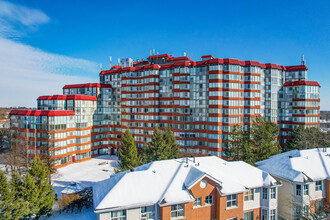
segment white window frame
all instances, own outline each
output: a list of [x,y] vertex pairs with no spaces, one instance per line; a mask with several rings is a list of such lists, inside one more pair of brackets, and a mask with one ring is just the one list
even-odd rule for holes
[[202,197],[198,197],[196,198],[195,199],[193,205],[193,207],[198,207],[202,206]]
[[253,201],[254,199],[254,189],[250,189],[249,191],[245,192],[244,193],[244,201]]
[[[322,191],[323,187],[322,184],[323,186],[322,181],[316,181],[315,184],[315,191]],[[319,183],[321,184],[318,184]]]
[[[111,211],[110,214],[110,220],[126,220],[126,214],[127,216],[126,210],[119,210],[115,211]],[[115,215],[115,212],[117,216],[112,216]],[[125,215],[120,215],[123,214]]]
[[[184,210],[185,208],[183,203],[181,204],[179,204],[171,205],[171,218],[180,218],[185,216],[185,210]],[[174,213],[176,213],[176,216],[172,217],[173,212]],[[183,210],[183,215],[179,215],[180,211],[181,213]]]
[[213,195],[209,195],[205,197],[205,204],[208,205],[213,205]]
[[[226,206],[227,208],[236,207],[238,206],[237,201],[237,194],[233,194],[231,195],[227,195],[226,199],[227,197]],[[233,198],[234,197],[236,198]],[[236,204],[233,204],[234,203]]]

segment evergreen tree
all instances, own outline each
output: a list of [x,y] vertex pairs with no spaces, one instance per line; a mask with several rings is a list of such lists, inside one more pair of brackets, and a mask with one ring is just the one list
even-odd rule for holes
[[22,191],[22,197],[27,204],[26,205],[25,209],[26,211],[25,215],[28,217],[30,217],[35,214],[38,213],[39,204],[38,199],[39,201],[39,191],[35,184],[35,182],[34,180],[28,172],[24,177]]
[[300,126],[293,130],[291,137],[291,139],[283,149],[283,151],[287,151],[297,149],[304,149],[320,147],[326,147],[330,145],[330,132],[326,133],[324,133],[318,128],[313,127],[311,128],[305,128],[302,126]]
[[229,133],[229,139],[230,140],[226,141],[226,146],[225,151],[226,155],[229,160],[242,160],[248,163],[253,164],[255,162],[252,148],[253,146],[252,140],[250,138],[250,132],[248,131],[243,131],[243,127],[239,125],[235,125],[233,131]]
[[12,177],[10,181],[10,186],[13,198],[13,208],[11,216],[12,216],[12,219],[21,219],[22,217],[27,215],[26,208],[26,206],[27,202],[25,201],[24,200],[22,195],[23,183],[18,173],[17,172],[13,172],[12,175]]
[[38,156],[36,156],[33,161],[31,166],[32,167],[28,169],[28,172],[34,180],[35,181],[35,185],[37,189],[38,199],[37,206],[38,210],[37,213],[35,213],[37,217],[46,216],[51,214],[52,212],[52,208],[54,204],[55,200],[55,195],[51,185],[49,182],[49,172],[48,167],[44,165]]
[[120,170],[123,171],[134,168],[142,164],[141,158],[139,154],[138,153],[135,141],[129,129],[126,129],[126,130],[121,140],[121,145],[122,147],[120,153],[120,163],[119,161]]
[[264,117],[259,116],[257,117],[256,117],[255,121],[252,126],[253,148],[253,153],[256,161],[259,161],[267,159],[271,156],[276,154],[279,153],[278,147],[279,145],[277,138],[279,134],[279,126],[274,123],[270,121],[266,121]]
[[166,147],[165,140],[164,142],[164,137],[162,133],[158,127],[156,127],[153,131],[152,141],[151,141],[150,145],[151,155],[152,161],[159,160],[164,160],[168,159],[168,156],[170,152],[170,149]]
[[179,158],[179,148],[177,142],[176,144],[176,139],[170,127],[166,127],[165,129],[164,136],[165,143],[167,150],[166,148],[166,152],[168,151],[169,153],[167,157],[167,159]]
[[141,158],[143,163],[147,163],[152,162],[152,158],[150,146],[146,144],[144,144],[143,148],[140,153],[141,153]]
[[11,192],[9,183],[8,183],[6,175],[0,169],[0,219],[4,219],[5,220],[13,218],[11,217],[13,208],[13,204],[14,200],[13,195]]

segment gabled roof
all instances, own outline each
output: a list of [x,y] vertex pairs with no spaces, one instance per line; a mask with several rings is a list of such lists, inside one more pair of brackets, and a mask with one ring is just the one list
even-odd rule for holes
[[278,184],[275,179],[265,172],[244,162],[228,162],[213,155],[208,157],[200,157],[196,158],[194,163],[193,158],[189,158],[187,164],[186,158],[158,161],[153,162],[136,168],[133,172],[127,171],[113,175],[108,179],[98,183],[93,186],[94,205],[96,212],[102,212],[102,210],[114,210],[145,206],[156,204],[163,206],[194,201],[189,189],[205,176],[213,180],[218,184],[218,188],[221,195],[226,195],[240,193],[248,190],[248,188],[257,188],[265,186],[272,186]]
[[294,150],[280,154],[272,156],[269,159],[255,163],[260,166],[257,167],[273,175],[293,182],[297,182],[302,183],[312,181],[317,181],[327,179],[330,177],[330,148],[314,148],[316,149],[298,150]]

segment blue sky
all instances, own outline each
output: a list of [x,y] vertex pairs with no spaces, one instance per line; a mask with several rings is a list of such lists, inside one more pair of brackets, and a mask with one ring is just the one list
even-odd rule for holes
[[[293,65],[300,64],[300,57],[304,53],[309,71],[308,80],[317,80],[321,85],[321,109],[330,110],[329,87],[330,77],[328,65],[330,60],[330,1],[189,1],[76,1],[58,0],[0,1],[0,47],[7,53],[0,53],[0,75],[8,77],[6,81],[0,82],[0,92],[7,92],[8,96],[0,98],[0,106],[16,106],[20,105],[35,106],[35,100],[38,95],[60,93],[63,84],[91,81],[97,83],[100,63],[106,68],[109,64],[109,55],[115,61],[119,58],[131,57],[135,60],[148,57],[150,49],[155,49],[160,53],[168,53],[181,57],[185,51],[192,59],[199,60],[202,55],[211,54],[219,58],[236,58],[242,60],[255,60],[266,63],[270,62],[282,65]],[[19,78],[19,84],[14,90],[8,86],[12,82],[16,82]],[[40,76],[43,80],[37,80]]]

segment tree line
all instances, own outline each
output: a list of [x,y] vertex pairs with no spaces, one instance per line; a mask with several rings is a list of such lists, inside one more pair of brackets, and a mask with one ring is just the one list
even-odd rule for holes
[[267,159],[271,156],[279,153],[297,149],[306,149],[320,147],[328,147],[330,143],[330,132],[324,133],[320,129],[315,127],[307,128],[300,126],[293,130],[290,140],[281,148],[278,141],[279,129],[278,125],[270,121],[266,121],[264,117],[258,116],[254,121],[251,127],[245,131],[241,125],[235,125],[233,129],[229,134],[228,140],[226,140],[225,155],[228,160],[242,160],[254,166],[255,162]]
[[138,150],[133,135],[128,128],[123,135],[121,140],[120,161],[119,163],[120,171],[124,171],[130,169],[132,169],[143,164],[151,162],[157,160],[163,160],[177,158],[179,157],[179,148],[176,142],[176,139],[170,127],[166,127],[163,133],[157,126],[153,131],[152,139],[150,145],[144,145],[143,149]]
[[4,172],[0,170],[0,219],[25,219],[34,218],[38,219],[42,216],[49,216],[52,212],[52,208],[55,202],[55,195],[49,180],[49,172],[48,167],[44,165],[38,156],[36,156],[31,165],[27,170],[25,175],[20,175],[16,170],[12,170],[11,180],[8,180]]

